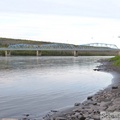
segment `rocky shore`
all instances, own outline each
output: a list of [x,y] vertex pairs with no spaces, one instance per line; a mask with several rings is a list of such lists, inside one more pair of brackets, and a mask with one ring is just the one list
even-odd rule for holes
[[[105,117],[107,116],[102,116],[101,112],[102,113],[104,111],[109,113],[110,112],[120,112],[120,77],[119,75],[120,71],[120,67],[116,67],[112,65],[112,62],[108,62],[108,60],[100,60],[99,62],[103,63],[101,64],[103,65],[99,66],[95,69],[93,70],[98,71],[110,72],[114,77],[112,81],[112,84],[107,87],[106,89],[102,90],[91,96],[88,96],[86,100],[82,103],[75,103],[73,107],[69,109],[57,111],[58,110],[53,110],[45,116],[44,115],[43,120],[100,120],[100,116],[101,117]],[[106,118],[106,120],[111,120],[113,120],[109,118],[109,119]],[[101,120],[103,120],[103,118],[101,118]]]

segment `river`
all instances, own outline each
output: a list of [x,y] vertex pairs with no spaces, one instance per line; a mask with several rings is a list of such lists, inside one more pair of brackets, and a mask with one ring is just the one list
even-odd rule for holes
[[98,72],[93,70],[97,66],[101,64],[97,62],[97,60],[105,58],[109,58],[111,57],[96,56],[92,56],[86,57],[88,56],[82,56],[76,57],[70,56],[72,57],[0,57],[0,118],[20,118],[24,113],[28,113],[35,116],[37,118],[41,117],[47,113],[51,110],[55,110],[61,108],[73,106],[75,102],[81,102],[86,99],[87,96],[93,94],[99,90],[104,88],[110,84],[113,77],[111,74],[103,72]]

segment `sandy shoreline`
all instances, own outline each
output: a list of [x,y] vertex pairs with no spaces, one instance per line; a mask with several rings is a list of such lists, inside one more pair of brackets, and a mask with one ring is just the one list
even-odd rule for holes
[[58,111],[53,111],[49,113],[45,116],[44,115],[43,120],[100,120],[100,115],[102,111],[109,112],[120,112],[120,74],[120,67],[116,67],[112,66],[112,63],[107,60],[100,60],[99,62],[103,63],[102,64],[102,65],[97,67],[98,70],[111,73],[113,75],[112,84],[108,86],[108,87],[103,90],[101,90],[95,94],[91,96],[88,96],[86,100],[82,103],[75,103],[73,107],[69,109]]

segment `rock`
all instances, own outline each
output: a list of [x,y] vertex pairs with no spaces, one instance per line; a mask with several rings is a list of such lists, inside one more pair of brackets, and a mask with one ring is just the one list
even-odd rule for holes
[[100,71],[102,69],[92,69],[95,71]]
[[89,104],[93,104],[94,102],[90,100],[87,100],[83,102],[84,107],[85,106],[88,106]]
[[88,95],[87,100],[92,100],[93,96],[89,96]]
[[101,102],[100,105],[102,107],[107,107],[112,103],[110,102]]
[[72,118],[80,118],[81,117],[80,113],[76,112],[73,116],[72,114]]
[[113,86],[112,89],[118,89],[118,86]]
[[54,113],[55,112],[60,112],[56,110],[52,110],[50,111]]
[[80,118],[84,115],[79,115],[78,118],[80,120]]
[[85,120],[86,119],[83,115],[80,119],[81,120]]
[[99,111],[105,111],[107,108],[108,107],[99,107]]
[[89,120],[89,118],[84,119],[87,120]]
[[113,106],[109,106],[107,110],[108,111],[112,112],[116,110],[116,108],[113,104]]
[[56,119],[54,120],[68,120],[66,118],[62,117],[56,117]]
[[93,102],[93,105],[97,105],[96,101],[94,104]]
[[80,106],[82,104],[80,103],[75,103],[74,106]]
[[28,117],[29,116],[31,115],[29,114],[24,114],[24,116]]
[[94,115],[91,117],[95,120],[100,120],[100,115]]

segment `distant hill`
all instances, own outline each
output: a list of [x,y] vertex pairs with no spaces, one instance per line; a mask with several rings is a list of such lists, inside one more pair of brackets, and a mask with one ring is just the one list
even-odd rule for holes
[[34,45],[38,44],[36,45],[46,44],[50,44],[51,42],[37,41],[32,40],[20,39],[4,38],[0,37],[0,47],[7,47],[11,44],[36,44]]
[[[30,40],[20,39],[4,38],[0,37],[0,47],[7,47],[12,44],[32,44],[36,45],[47,44],[55,44],[55,42],[51,42],[39,41]],[[42,56],[70,56],[74,54],[70,51],[42,51]],[[36,51],[12,51],[11,54],[13,56],[36,56]],[[0,51],[0,56],[5,56],[5,55],[4,51]]]

